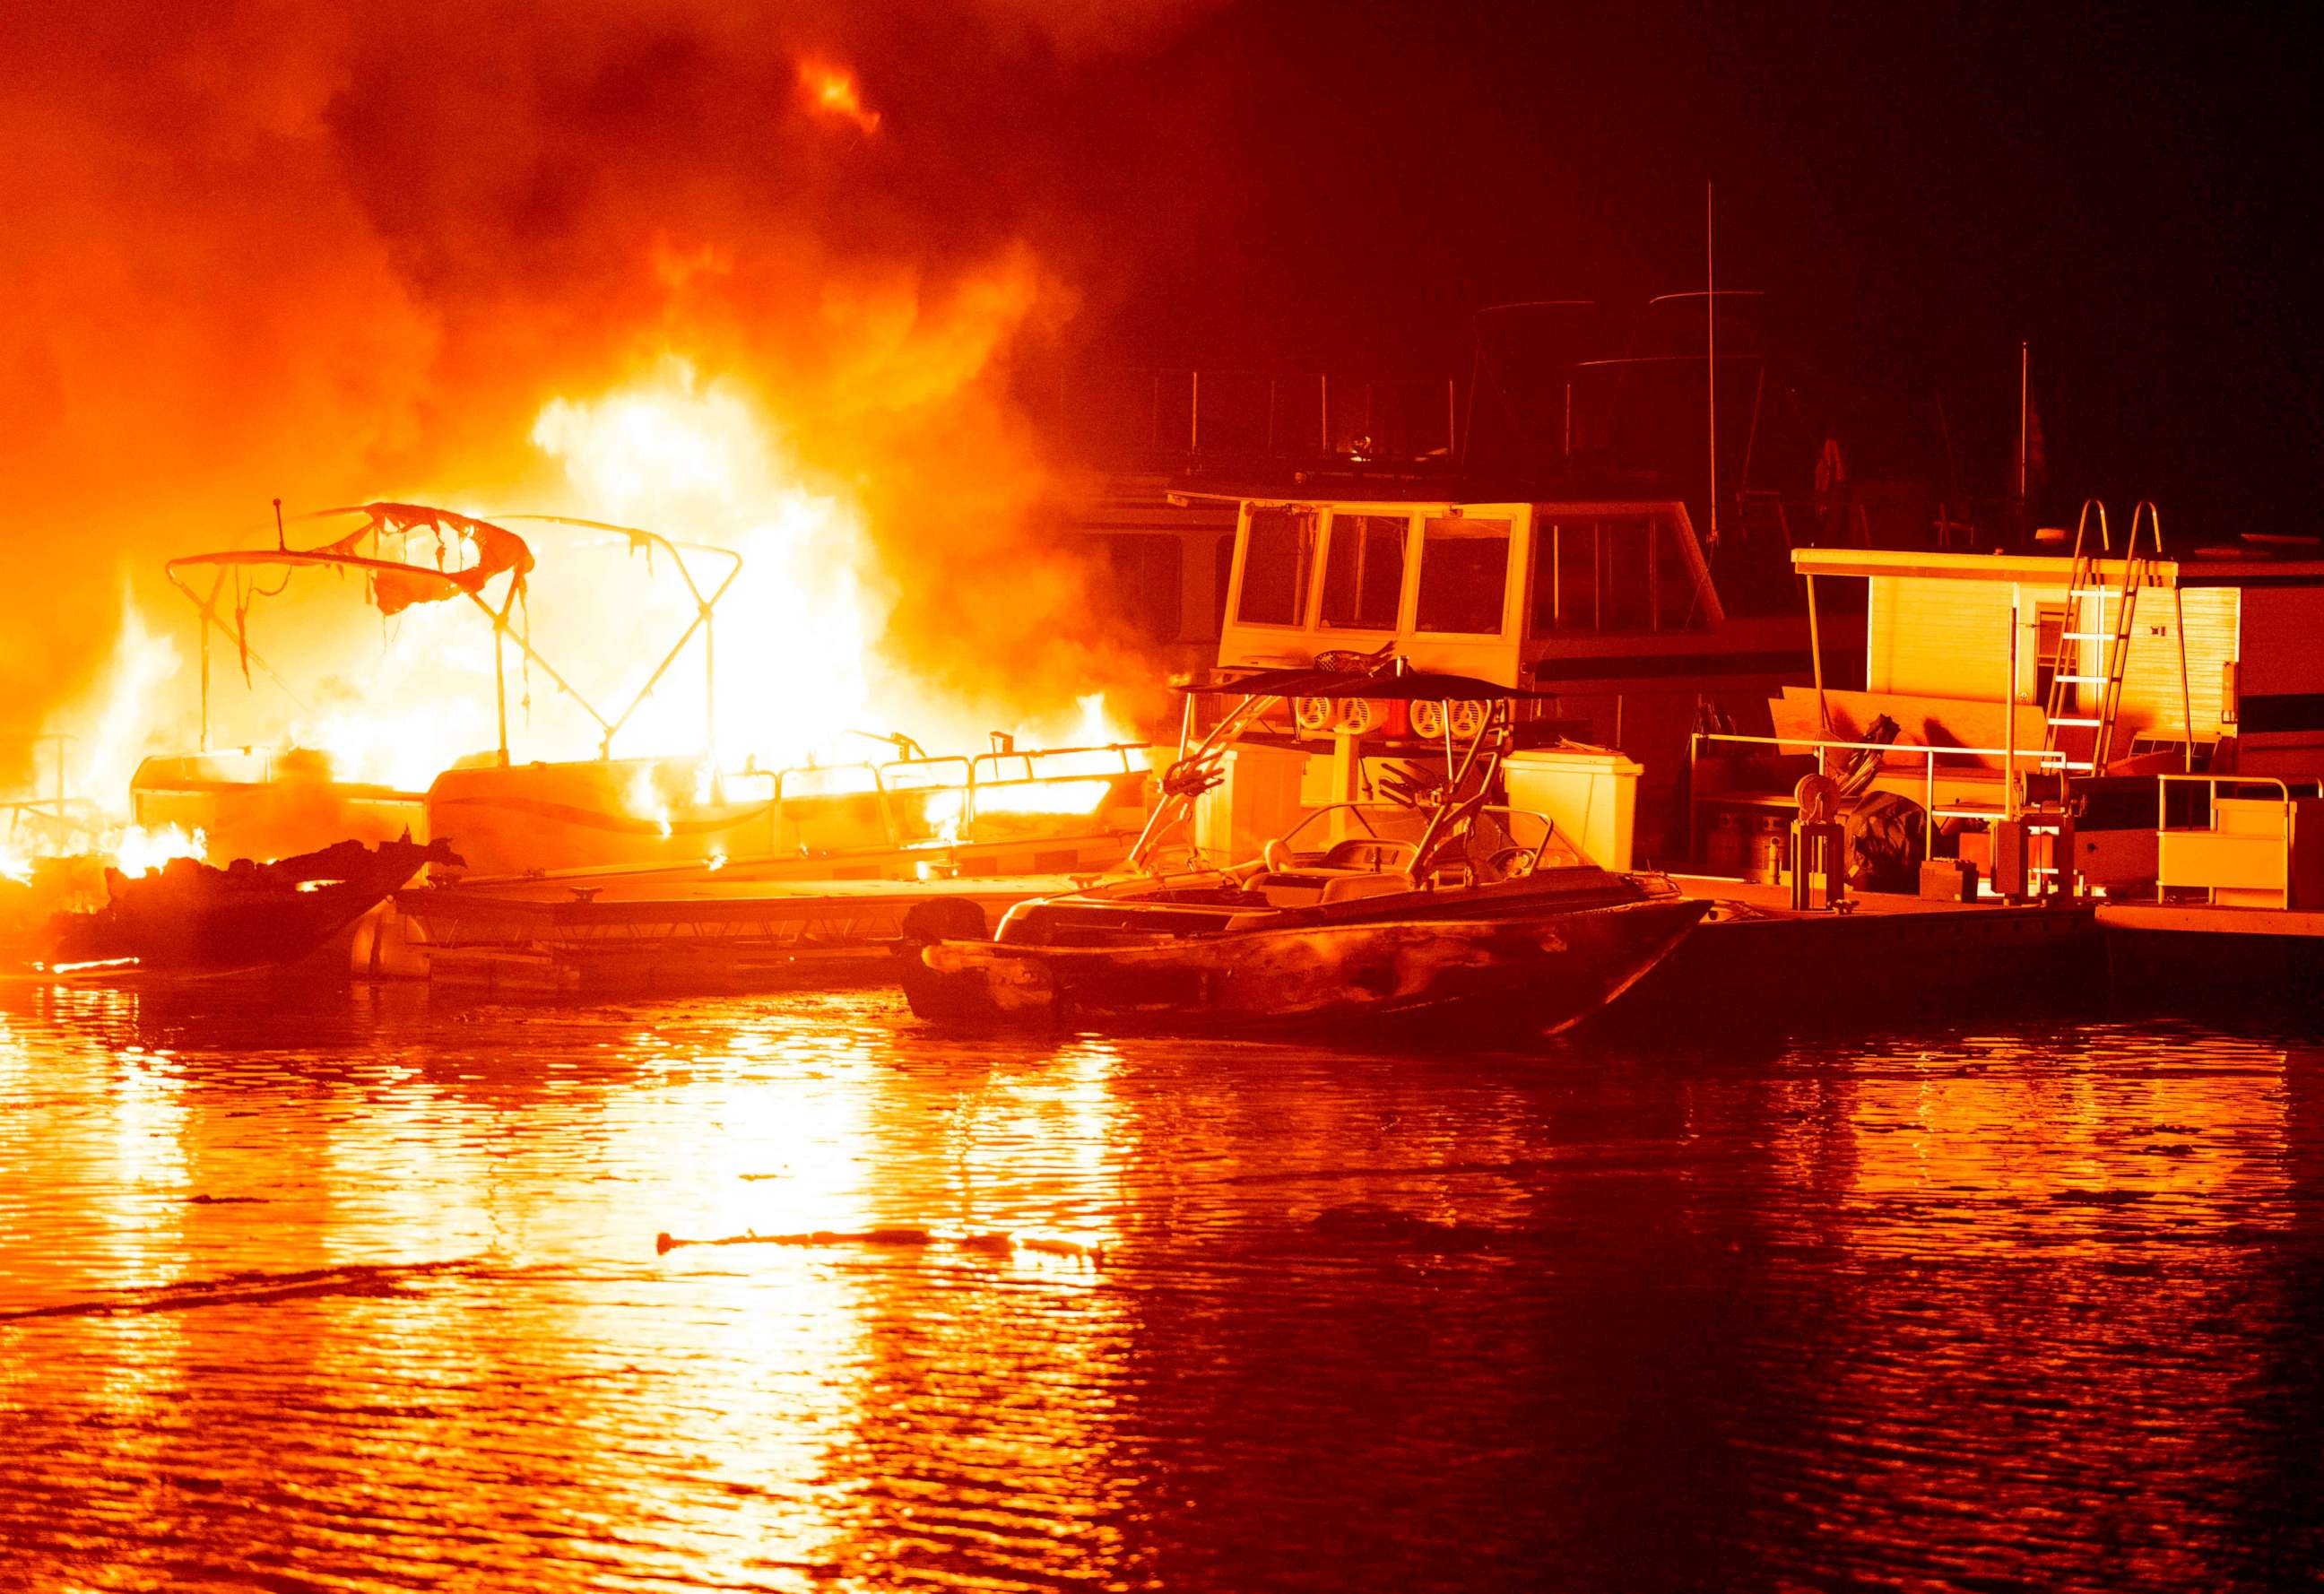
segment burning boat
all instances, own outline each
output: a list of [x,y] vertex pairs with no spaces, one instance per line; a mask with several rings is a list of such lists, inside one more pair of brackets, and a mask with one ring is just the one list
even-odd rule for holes
[[260,864],[244,858],[220,871],[187,857],[175,858],[157,871],[134,877],[105,870],[106,903],[93,911],[59,914],[49,924],[30,965],[33,972],[61,977],[137,974],[205,975],[290,968],[326,954],[336,940],[426,865],[457,861],[441,842],[426,847],[401,839],[372,846],[348,840],[310,853]]
[[[927,1019],[1255,1030],[1414,1019],[1534,1034],[1555,1031],[1601,1008],[1665,955],[1711,907],[1681,897],[1667,880],[1602,869],[1584,857],[1548,815],[1496,802],[1515,743],[1513,706],[1536,694],[1386,659],[1364,659],[1354,668],[1247,671],[1191,695],[1181,754],[1163,778],[1164,798],[1116,876],[1079,891],[1019,904],[989,940],[964,905],[940,902],[917,910],[899,950],[901,981],[913,1010]],[[1306,705],[1395,705],[1441,740],[1442,764],[1401,766],[1382,779],[1379,797],[1314,809],[1249,858],[1215,859],[1189,836],[1204,800],[1230,784],[1238,743],[1272,714]],[[1231,700],[1197,742],[1195,697]]]
[[[723,768],[713,745],[683,756],[617,756],[616,738],[638,733],[643,711],[689,653],[698,655],[705,737],[716,726],[717,611],[742,567],[739,553],[597,521],[527,514],[486,521],[432,506],[382,501],[326,515],[356,517],[354,527],[318,547],[229,549],[172,559],[167,575],[197,610],[200,633],[201,751],[145,760],[132,783],[136,818],[207,832],[216,851],[273,858],[338,839],[456,838],[459,861],[437,860],[428,873],[435,884],[500,901],[657,893],[716,874],[728,891],[751,880],[899,880],[1026,874],[1103,867],[1135,834],[1147,814],[1147,751],[1117,739],[1090,747],[1019,750],[1001,736],[982,754],[934,758],[902,735],[860,738],[893,756],[778,768]],[[319,750],[212,749],[215,654],[226,648],[247,684],[262,680],[306,709],[282,673],[252,645],[247,619],[254,599],[279,596],[307,572],[360,580],[364,601],[386,619],[422,604],[466,602],[485,618],[492,649],[493,747],[453,760],[420,784],[349,779]],[[685,620],[651,644],[652,668],[618,706],[603,707],[530,635],[529,585],[537,557],[513,526],[565,528],[644,559],[650,572],[682,587]],[[404,912],[356,935],[354,952],[359,974],[424,973],[430,928],[465,947],[484,920],[434,891],[406,894]],[[529,684],[536,676],[597,743],[594,759],[521,761],[511,753],[512,695],[517,675]]]

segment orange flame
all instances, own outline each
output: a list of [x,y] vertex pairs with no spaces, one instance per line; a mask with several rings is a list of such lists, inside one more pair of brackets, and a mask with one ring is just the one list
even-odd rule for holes
[[121,874],[133,878],[141,877],[180,857],[202,860],[207,854],[208,839],[206,832],[198,827],[189,833],[176,824],[152,828],[133,825],[124,830],[107,849],[110,862]]

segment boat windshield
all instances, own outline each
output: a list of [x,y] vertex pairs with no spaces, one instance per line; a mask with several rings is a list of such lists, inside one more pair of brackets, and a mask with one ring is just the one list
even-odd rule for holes
[[1425,632],[1494,635],[1502,631],[1510,531],[1509,521],[1433,516],[1425,521],[1416,630]]
[[1404,516],[1335,513],[1331,520],[1319,622],[1326,627],[1392,631],[1396,628],[1403,585],[1405,546],[1409,521]]
[[1251,510],[1244,558],[1238,616],[1245,623],[1299,626],[1305,618],[1314,547],[1316,516],[1313,511],[1265,507]]

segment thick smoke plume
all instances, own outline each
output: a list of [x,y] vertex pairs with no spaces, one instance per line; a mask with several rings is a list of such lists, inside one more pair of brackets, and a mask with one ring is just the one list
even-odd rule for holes
[[1058,132],[1085,112],[1090,82],[1166,35],[1191,7],[984,0],[938,14],[923,6],[802,5],[779,10],[626,0],[547,8],[510,5],[178,7],[97,3],[16,8],[0,24],[9,72],[0,83],[0,197],[12,220],[0,239],[0,477],[8,483],[9,624],[0,643],[1,748],[27,776],[29,736],[52,709],[97,685],[121,624],[123,583],[159,627],[186,627],[189,615],[157,579],[158,558],[265,526],[273,497],[295,511],[388,494],[589,511],[531,438],[545,403],[600,394],[681,359],[701,382],[753,394],[807,484],[860,502],[893,597],[890,642],[968,686],[1002,672],[1090,667],[1080,593],[1070,568],[1030,556],[1028,527],[1051,487],[1036,440],[1006,398],[1012,354],[1058,331],[1106,266],[1090,222],[1088,159]]

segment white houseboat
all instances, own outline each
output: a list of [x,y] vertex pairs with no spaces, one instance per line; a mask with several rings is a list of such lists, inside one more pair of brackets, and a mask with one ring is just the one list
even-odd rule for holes
[[2141,506],[2127,542],[2114,543],[2095,504],[2070,544],[2060,532],[2031,552],[1963,554],[1823,548],[1796,550],[1793,563],[1812,588],[1862,583],[1866,631],[1861,675],[1823,671],[1771,701],[1772,734],[1698,736],[1689,788],[1695,856],[1716,873],[1781,870],[1796,776],[1818,769],[1840,778],[1850,831],[1901,833],[1911,856],[1963,859],[2004,895],[2082,895],[2162,908],[2324,911],[2324,552],[2312,539],[2262,536],[2166,556],[2151,506]]

